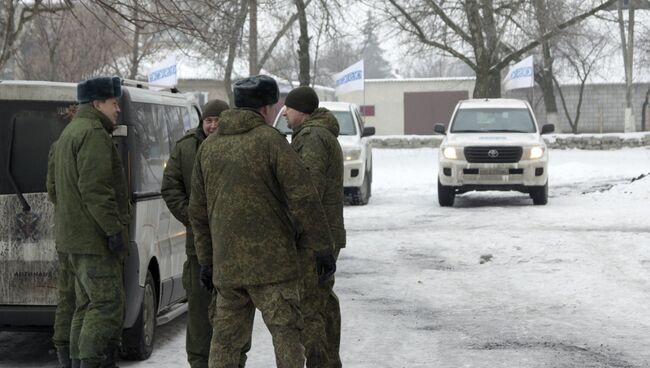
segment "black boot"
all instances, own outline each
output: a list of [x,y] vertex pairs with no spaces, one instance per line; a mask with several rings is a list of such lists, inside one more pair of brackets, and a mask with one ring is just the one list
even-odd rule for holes
[[56,349],[57,355],[58,360],[60,365],[60,368],[72,368],[72,363],[70,357],[70,352],[68,347],[61,347]]
[[86,360],[82,359],[80,362],[80,368],[101,368],[101,364],[98,362]]
[[105,358],[101,363],[100,367],[103,368],[119,368],[116,364],[118,357],[119,351],[119,347],[113,344],[109,344],[105,352]]

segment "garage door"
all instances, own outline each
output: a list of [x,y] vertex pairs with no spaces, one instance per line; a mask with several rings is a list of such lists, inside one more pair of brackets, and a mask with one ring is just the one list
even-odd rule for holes
[[454,108],[458,101],[468,98],[468,91],[439,91],[435,92],[408,92],[404,93],[404,130],[405,134],[421,135],[430,135],[434,134],[434,124],[441,123],[447,125],[452,114]]

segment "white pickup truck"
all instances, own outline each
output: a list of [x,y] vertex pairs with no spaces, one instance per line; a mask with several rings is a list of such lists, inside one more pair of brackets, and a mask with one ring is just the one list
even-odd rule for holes
[[442,123],[435,126],[434,132],[446,135],[441,144],[439,154],[438,197],[440,206],[453,206],[455,195],[471,191],[497,190],[502,191],[514,190],[529,194],[535,205],[546,205],[548,196],[548,155],[547,148],[541,134],[554,132],[554,125],[548,124],[539,129],[532,109],[526,101],[513,99],[472,99],[460,101],[457,105],[447,129]]
[[[338,139],[343,151],[344,167],[344,191],[346,202],[353,205],[366,205],[371,197],[372,173],[372,150],[367,138],[375,134],[375,127],[365,127],[357,105],[345,102],[333,102],[321,101],[318,107],[324,107],[334,114],[339,124],[340,131]],[[274,126],[290,138],[292,131],[287,125],[286,119],[283,115],[284,106],[275,119]]]

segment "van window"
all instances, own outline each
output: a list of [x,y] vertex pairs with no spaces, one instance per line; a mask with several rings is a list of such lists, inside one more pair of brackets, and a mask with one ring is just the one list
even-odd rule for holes
[[[14,194],[14,189],[11,184],[6,169],[9,158],[11,158],[11,173],[21,193],[31,193],[46,192],[45,184],[47,172],[48,153],[51,145],[59,136],[71,118],[71,113],[77,105],[73,102],[21,101],[0,101],[0,164],[0,194]],[[12,150],[8,150],[12,142]]]
[[[183,137],[184,134],[187,129],[185,128],[185,124],[186,119],[189,120],[189,115],[186,109],[180,107],[168,106],[163,107],[166,115],[165,120],[169,132],[170,152],[172,151],[176,141]],[[189,124],[189,121],[186,123]]]
[[136,172],[132,174],[135,179],[133,185],[134,191],[138,193],[154,193],[159,192],[165,163],[169,156],[169,143],[167,125],[165,122],[165,115],[159,105],[140,103],[132,103],[132,110],[134,114],[133,125],[134,123],[136,144],[133,148],[134,154],[135,168]]
[[133,122],[135,130],[136,147],[133,147],[134,173],[134,179],[133,186],[136,193],[146,194],[159,193],[165,165],[175,144],[184,134],[186,127],[190,122],[190,116],[186,108],[178,106],[174,106],[140,103],[132,103],[132,110],[134,117]]

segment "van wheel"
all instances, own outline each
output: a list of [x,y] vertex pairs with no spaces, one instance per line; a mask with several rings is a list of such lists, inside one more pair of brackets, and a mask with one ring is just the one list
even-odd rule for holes
[[455,198],[455,189],[450,186],[443,186],[438,178],[438,195],[439,205],[442,207],[448,207],[453,206]]
[[145,360],[149,358],[153,352],[155,333],[155,319],[157,303],[157,299],[153,277],[150,271],[147,271],[147,275],[144,288],[143,300],[138,317],[133,327],[123,331],[123,337],[122,358],[129,360]]
[[548,183],[546,183],[546,184],[542,186],[538,186],[530,187],[529,192],[530,197],[533,199],[533,203],[536,205],[546,205],[548,201]]
[[371,193],[371,172],[365,172],[364,179],[361,186],[354,189],[350,198],[350,205],[366,205],[369,201]]

